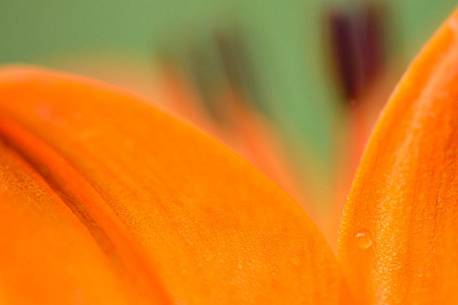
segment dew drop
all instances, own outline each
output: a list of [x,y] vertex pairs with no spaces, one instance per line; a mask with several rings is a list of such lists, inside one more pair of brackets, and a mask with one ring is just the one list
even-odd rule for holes
[[365,250],[369,249],[373,244],[373,241],[369,232],[364,230],[358,232],[354,235],[356,242],[357,245],[360,249]]

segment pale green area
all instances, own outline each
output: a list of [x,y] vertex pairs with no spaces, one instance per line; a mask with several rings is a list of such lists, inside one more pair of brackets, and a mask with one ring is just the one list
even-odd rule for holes
[[[263,99],[270,107],[276,121],[296,145],[306,147],[309,152],[317,156],[319,166],[330,169],[333,164],[334,141],[331,135],[338,122],[339,114],[336,105],[337,94],[328,81],[325,66],[326,56],[323,48],[321,18],[324,4],[335,3],[343,6],[350,1],[296,0],[282,1],[250,0],[169,0],[165,1],[149,0],[38,0],[0,0],[0,63],[49,63],[48,59],[58,55],[80,52],[90,53],[94,51],[115,50],[128,53],[148,63],[153,50],[170,42],[179,42],[205,33],[210,25],[220,22],[228,12],[239,15],[241,21],[247,27],[255,59]],[[451,12],[456,0],[389,0],[393,18],[389,23],[396,34],[392,37],[393,55],[404,65],[439,24]]]

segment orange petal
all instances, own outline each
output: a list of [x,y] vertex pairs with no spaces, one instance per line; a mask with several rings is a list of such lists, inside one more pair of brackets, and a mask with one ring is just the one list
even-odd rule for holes
[[7,304],[66,304],[78,302],[86,304],[229,304],[337,304],[346,300],[344,284],[333,255],[303,210],[275,185],[224,147],[192,128],[156,110],[140,100],[106,85],[72,76],[26,68],[6,68],[0,72],[0,294]]
[[458,10],[445,23],[414,61],[400,83],[376,126],[362,161],[345,209],[340,238],[339,256],[351,281],[351,285],[366,304],[458,304],[458,102]]

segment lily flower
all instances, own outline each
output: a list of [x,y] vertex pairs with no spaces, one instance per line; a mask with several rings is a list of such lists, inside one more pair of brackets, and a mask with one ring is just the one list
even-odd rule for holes
[[193,304],[197,305],[270,304],[458,304],[458,210],[457,206],[458,126],[458,14],[457,10],[443,25],[409,68],[380,117],[366,149],[344,210],[337,257],[332,251],[303,208],[278,186],[225,146],[197,129],[158,110],[145,100],[106,84],[67,74],[34,68],[4,67],[0,73],[0,303],[11,304]]

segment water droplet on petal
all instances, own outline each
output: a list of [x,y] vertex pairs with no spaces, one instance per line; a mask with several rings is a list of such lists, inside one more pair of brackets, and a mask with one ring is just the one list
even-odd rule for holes
[[363,250],[367,250],[368,249],[373,245],[373,241],[371,236],[369,232],[364,230],[356,233],[354,236],[356,240],[356,243],[359,248]]

